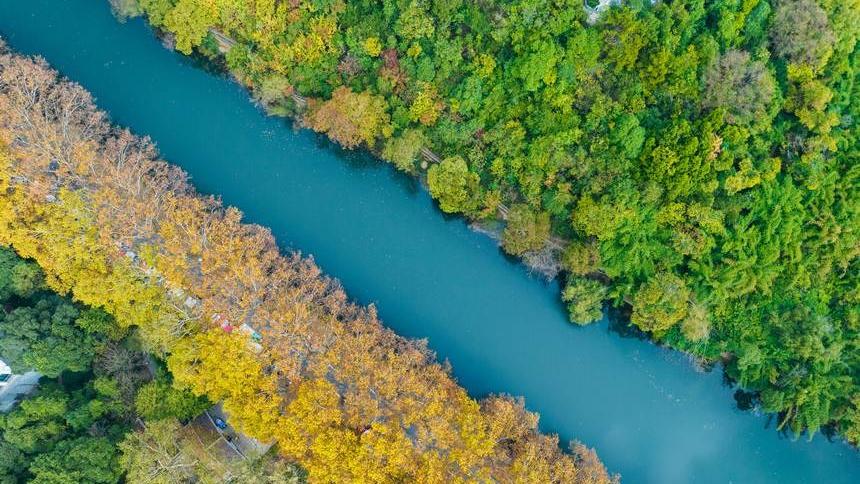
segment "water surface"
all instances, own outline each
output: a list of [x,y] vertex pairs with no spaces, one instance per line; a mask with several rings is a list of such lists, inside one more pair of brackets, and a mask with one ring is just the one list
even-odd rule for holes
[[344,153],[307,131],[293,132],[286,121],[267,117],[249,102],[247,94],[228,79],[205,72],[183,56],[165,50],[141,20],[120,24],[111,17],[105,0],[0,0],[0,32],[12,47],[24,53],[41,55],[62,73],[89,89],[115,122],[153,139],[166,159],[185,168],[200,192],[220,194],[225,202],[243,209],[249,221],[271,227],[281,246],[311,254],[326,272],[341,279],[349,294],[363,303],[375,303],[384,322],[402,335],[429,339],[430,346],[453,365],[455,377],[476,397],[497,391],[526,396],[527,407],[540,413],[542,430],[559,433],[563,440],[577,438],[594,447],[610,469],[631,483],[738,482],[857,482],[860,478],[860,456],[848,446],[817,437],[811,442],[779,436],[771,419],[738,410],[719,372],[698,373],[681,354],[609,331],[607,321],[585,328],[571,326],[558,299],[558,287],[529,276],[525,270],[502,255],[492,240],[469,230],[462,220],[444,217],[414,181],[359,153]]

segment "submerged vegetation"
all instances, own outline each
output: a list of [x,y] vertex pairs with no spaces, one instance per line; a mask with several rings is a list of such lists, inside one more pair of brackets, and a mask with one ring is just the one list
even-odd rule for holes
[[[312,482],[462,482],[469,481],[602,483],[611,480],[592,450],[574,443],[569,454],[561,450],[557,437],[539,433],[536,415],[527,411],[521,399],[493,395],[479,401],[470,398],[423,343],[401,338],[382,326],[373,308],[351,303],[336,282],[322,275],[313,261],[296,254],[281,255],[268,229],[241,223],[242,213],[196,193],[181,170],[158,159],[152,143],[110,125],[83,88],[61,79],[43,62],[1,51],[0,56],[0,243],[39,263],[48,287],[94,309],[91,317],[62,319],[63,326],[41,328],[59,348],[74,340],[84,357],[99,350],[100,341],[133,333],[143,350],[166,362],[171,381],[156,381],[136,391],[132,408],[145,419],[186,418],[198,411],[194,400],[171,394],[175,390],[223,404],[233,427],[262,441],[274,443],[282,456],[301,465]],[[123,442],[120,463],[131,476],[154,475],[165,461],[185,462],[171,434],[177,427],[168,421],[129,435]],[[68,357],[69,368],[77,372],[85,363]],[[21,337],[35,349],[37,339],[26,334]]]
[[564,272],[564,297],[577,324],[597,320],[604,301],[632,306],[631,322],[659,341],[707,359],[726,361],[726,372],[745,388],[758,393],[763,410],[780,413],[778,427],[811,434],[829,424],[855,443],[860,439],[860,337],[860,211],[858,51],[859,0],[730,0],[626,1],[589,20],[581,0],[360,0],[356,1],[142,0],[137,4],[152,25],[173,35],[178,51],[216,56],[221,49],[230,71],[276,113],[294,112],[295,92],[310,98],[301,116],[309,126],[349,148],[365,145],[406,172],[418,172],[422,147],[439,155],[426,172],[430,191],[444,212],[457,212],[474,219],[505,217],[504,250]]

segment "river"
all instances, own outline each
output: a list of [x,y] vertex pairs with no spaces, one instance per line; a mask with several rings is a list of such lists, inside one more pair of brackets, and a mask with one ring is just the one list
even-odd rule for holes
[[470,230],[461,219],[443,216],[416,182],[360,152],[344,152],[309,131],[294,131],[286,120],[268,117],[250,102],[247,93],[224,76],[208,73],[188,58],[164,49],[140,18],[121,25],[111,16],[106,0],[0,0],[0,33],[13,48],[24,53],[41,55],[61,72],[90,90],[115,122],[153,139],[166,159],[186,169],[200,192],[222,195],[224,202],[244,210],[247,220],[270,227],[283,248],[310,253],[326,272],[340,279],[350,295],[363,303],[375,303],[384,322],[402,335],[428,339],[431,348],[451,362],[455,377],[475,396],[501,392],[525,396],[527,407],[541,414],[541,428],[567,439],[576,438],[595,448],[610,470],[630,483],[660,483],[857,482],[860,478],[860,454],[847,445],[822,438],[793,440],[774,431],[774,419],[738,409],[720,371],[698,372],[684,355],[611,331],[607,321],[580,329],[568,323],[558,296],[558,286],[529,275],[524,267],[505,257],[490,238]]

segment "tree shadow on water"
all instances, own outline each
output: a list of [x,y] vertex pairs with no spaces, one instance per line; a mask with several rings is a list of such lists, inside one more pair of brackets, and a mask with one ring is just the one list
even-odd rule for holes
[[[389,180],[399,186],[410,196],[414,196],[422,192],[422,187],[417,177],[400,171],[390,164],[371,153],[363,146],[347,150],[323,134],[311,132],[313,136],[316,147],[331,153],[352,170],[361,171],[377,171],[384,170]],[[300,127],[297,129],[306,130],[307,128]]]
[[631,338],[650,343],[651,339],[648,334],[642,331],[630,322],[631,309],[627,304],[619,307],[608,306],[606,310],[606,318],[608,322],[607,330],[623,338]]

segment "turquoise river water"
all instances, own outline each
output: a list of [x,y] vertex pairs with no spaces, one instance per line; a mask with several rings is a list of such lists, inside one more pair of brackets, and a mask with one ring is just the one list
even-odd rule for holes
[[241,208],[249,221],[271,227],[281,246],[311,254],[326,272],[340,279],[350,295],[363,303],[375,303],[385,323],[403,335],[426,339],[441,359],[448,359],[458,380],[476,397],[499,391],[524,396],[528,407],[541,414],[541,429],[594,446],[611,471],[631,483],[860,482],[860,454],[848,446],[819,436],[810,441],[779,435],[773,419],[736,408],[733,388],[725,384],[720,371],[698,372],[684,355],[612,331],[608,320],[582,329],[568,323],[555,285],[530,276],[522,266],[504,256],[490,238],[471,231],[461,219],[444,217],[417,183],[364,154],[343,152],[310,132],[292,130],[286,120],[268,117],[250,102],[247,93],[226,77],[205,71],[187,58],[164,49],[142,19],[120,24],[111,16],[106,0],[0,0],[0,33],[13,48],[23,53],[41,55],[62,73],[87,88],[115,122],[154,139],[165,158],[188,171],[200,192],[220,194],[225,203]]

